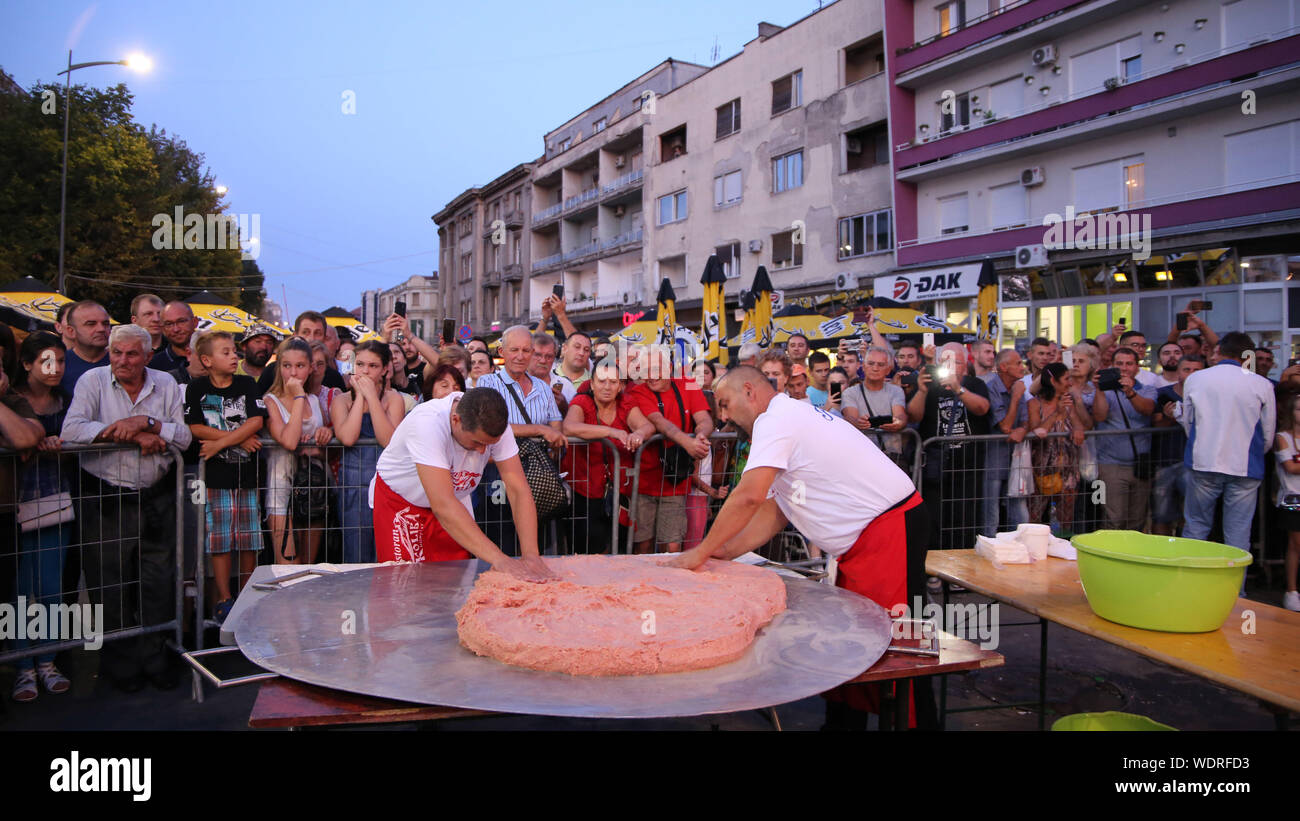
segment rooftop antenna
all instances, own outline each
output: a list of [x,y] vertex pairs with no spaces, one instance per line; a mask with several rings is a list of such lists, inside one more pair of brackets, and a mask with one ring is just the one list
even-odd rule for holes
[[720,49],[718,37],[716,34],[715,39],[711,52],[711,64],[716,65],[720,57]]

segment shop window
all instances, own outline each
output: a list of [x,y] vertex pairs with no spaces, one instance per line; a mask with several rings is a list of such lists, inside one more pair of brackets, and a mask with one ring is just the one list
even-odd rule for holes
[[1154,289],[1200,287],[1201,283],[1198,254],[1174,251],[1163,255],[1153,255],[1144,261],[1136,262],[1136,278],[1140,289]]
[[1044,300],[1048,298],[1046,287],[1046,283],[1043,278],[1043,269],[1037,269],[1031,271],[1027,274],[1031,288],[1032,298],[1035,300]]
[[1286,257],[1282,255],[1242,257],[1240,264],[1241,272],[1243,281],[1248,283],[1255,282],[1278,281],[1288,278],[1288,262]]
[[1046,298],[1051,299],[1072,298],[1084,296],[1084,292],[1077,268],[1049,268],[1041,271]]
[[1192,253],[1184,254],[1185,258],[1199,258],[1204,276],[1205,285],[1210,286],[1231,284],[1242,281],[1231,250],[1226,248],[1204,250],[1198,254]]
[[1243,291],[1245,321],[1247,325],[1274,328],[1281,327],[1283,322],[1283,305],[1280,291],[1273,289],[1252,290]]
[[[1083,265],[1076,269],[1085,293],[1089,295],[1103,295],[1108,292],[1109,266],[1104,264]],[[1064,273],[1066,269],[1059,269]]]
[[1134,291],[1135,277],[1130,260],[1126,259],[1116,259],[1106,263],[1108,285],[1110,293],[1123,293]]
[[1003,308],[1000,317],[1002,346],[1006,347],[1027,348],[1030,339],[1028,321],[1029,308],[1025,307],[1016,307],[1014,308]]
[[1001,277],[1001,300],[1005,303],[1026,302],[1030,301],[1031,295],[1030,274],[1011,274]]

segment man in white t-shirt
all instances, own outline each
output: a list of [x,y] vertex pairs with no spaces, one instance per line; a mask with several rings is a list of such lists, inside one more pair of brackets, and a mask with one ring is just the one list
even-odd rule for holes
[[[504,397],[490,388],[478,388],[419,404],[399,425],[378,461],[370,489],[378,561],[446,561],[479,557],[496,569],[532,582],[555,577],[538,556],[536,510],[518,455],[517,445],[509,424]],[[482,533],[474,519],[470,498],[489,462],[496,463],[511,509],[522,552],[521,560],[508,557]]]
[[[858,593],[891,610],[907,604],[909,591],[918,596],[923,588],[926,523],[921,497],[909,476],[854,426],[817,408],[776,392],[760,370],[740,365],[714,384],[719,417],[733,421],[751,437],[751,448],[741,480],[731,492],[702,543],[669,562],[669,566],[696,569],[710,557],[729,560],[765,544],[788,524],[838,561],[837,585]],[[857,688],[848,688],[848,696],[828,697],[828,701],[845,702],[851,711],[875,710],[875,700]],[[833,710],[828,708],[828,724],[834,724]]]

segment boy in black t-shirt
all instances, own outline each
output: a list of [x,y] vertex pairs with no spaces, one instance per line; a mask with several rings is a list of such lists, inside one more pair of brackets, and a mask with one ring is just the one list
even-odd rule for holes
[[217,330],[201,335],[194,345],[208,374],[192,381],[186,389],[185,420],[200,445],[200,457],[206,464],[205,478],[206,494],[207,552],[211,557],[218,602],[214,614],[222,622],[235,602],[230,587],[232,549],[240,552],[240,586],[252,572],[263,543],[257,493],[257,450],[262,446],[257,436],[268,416],[262,396],[251,377],[235,374],[239,363],[232,335]]

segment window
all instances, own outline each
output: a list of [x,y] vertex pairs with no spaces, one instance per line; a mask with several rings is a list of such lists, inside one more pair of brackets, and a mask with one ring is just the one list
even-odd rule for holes
[[890,160],[887,125],[884,122],[845,134],[845,148],[846,154],[845,171],[849,172],[882,165],[888,165]]
[[668,162],[686,153],[686,144],[687,132],[686,125],[682,126],[660,135],[660,163]]
[[567,151],[572,145],[572,137],[561,140],[558,146],[558,151],[561,152]]
[[420,293],[416,292],[411,294],[411,307],[420,307]]
[[1130,207],[1140,204],[1145,198],[1144,173],[1144,162],[1124,166],[1124,179],[1126,200],[1125,204]]
[[969,230],[969,214],[967,193],[963,193],[939,199],[940,226],[942,235],[962,233]]
[[1137,176],[1134,180],[1140,185],[1128,186],[1128,167],[1142,165],[1143,160],[1141,156],[1109,161],[1073,169],[1074,203],[1078,215],[1116,210],[1129,202],[1128,188],[1141,187],[1141,168],[1136,171]]
[[947,132],[966,127],[970,125],[970,102],[968,93],[963,93],[953,98],[940,101],[941,132]]
[[685,287],[687,283],[687,275],[686,258],[684,254],[677,256],[659,260],[659,269],[660,279],[667,278],[674,287]]
[[1069,64],[1069,90],[1071,96],[1091,94],[1104,90],[1107,79],[1128,79],[1128,62],[1136,58],[1134,77],[1140,70],[1141,37],[1134,36],[1072,57]]
[[801,266],[803,262],[803,243],[793,243],[793,230],[771,235],[772,249],[772,264],[774,268],[784,268]]
[[716,109],[716,138],[721,139],[739,131],[741,120],[741,100],[737,98]]
[[[1278,183],[1300,170],[1300,119],[1228,135],[1224,139],[1225,161],[1225,183],[1231,186],[1266,181],[1273,177]],[[1268,158],[1269,162],[1261,162],[1259,158]]]
[[939,23],[939,37],[945,37],[962,28],[965,23],[965,0],[954,0],[938,7]]
[[991,114],[997,118],[1003,118],[1017,116],[1024,108],[1024,91],[1025,87],[1022,76],[1017,76],[990,86],[987,114]]
[[1285,29],[1289,22],[1283,5],[1280,21],[1276,5],[1260,0],[1236,0],[1222,5],[1222,47],[1241,46],[1268,40],[1272,33]]
[[1139,78],[1141,74],[1141,55],[1121,60],[1121,75],[1124,82],[1132,82]]
[[839,242],[838,255],[840,260],[888,250],[893,247],[892,220],[891,208],[839,220]]
[[1009,184],[990,188],[990,225],[994,231],[1023,227],[1028,224],[1027,207],[1027,193],[1024,187],[1017,181]]
[[773,194],[803,186],[803,151],[802,149],[778,157],[773,160]]
[[685,189],[659,198],[658,202],[659,208],[659,225],[662,225],[686,219],[688,215],[687,200],[687,193]]
[[772,82],[772,113],[775,115],[802,105],[802,71],[798,71]]
[[593,123],[593,134],[603,131],[607,125],[607,118],[603,117]]
[[462,255],[461,259],[460,276],[460,281],[465,282],[472,278],[473,274],[471,262],[472,260],[472,255],[467,253]]
[[742,198],[742,184],[741,171],[734,171],[714,178],[715,207],[722,207],[739,202]]
[[741,274],[740,269],[740,242],[735,242],[716,247],[714,252],[722,265],[725,276],[730,279],[739,278]]
[[884,61],[883,40],[879,37],[874,37],[850,46],[844,50],[844,80],[846,86],[884,71]]

